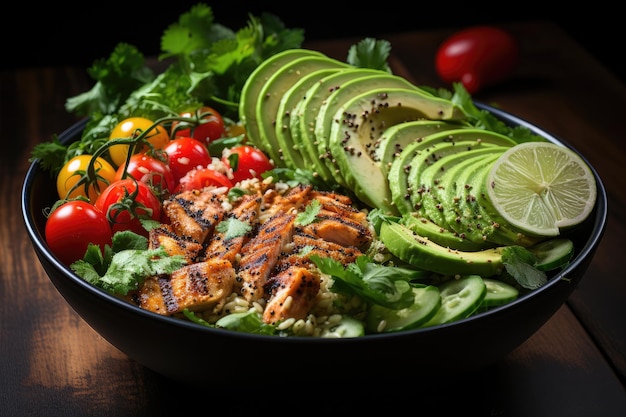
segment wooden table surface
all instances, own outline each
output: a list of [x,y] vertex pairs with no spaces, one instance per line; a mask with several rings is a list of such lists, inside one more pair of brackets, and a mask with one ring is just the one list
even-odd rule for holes
[[[66,416],[179,415],[193,406],[212,414],[232,402],[237,411],[267,411],[279,407],[280,412],[351,410],[388,410],[453,409],[473,415],[502,416],[626,416],[626,282],[624,278],[626,207],[626,86],[553,23],[542,21],[508,23],[506,27],[521,41],[521,63],[512,81],[473,96],[477,100],[498,106],[538,126],[575,146],[598,171],[608,192],[609,217],[606,232],[587,273],[568,301],[540,330],[500,362],[470,376],[451,376],[447,382],[426,393],[416,392],[409,397],[377,399],[376,384],[411,384],[412,375],[405,381],[365,381],[361,387],[341,387],[340,378],[337,392],[316,383],[306,389],[311,393],[290,404],[298,406],[282,409],[278,387],[256,386],[251,380],[232,388],[231,396],[212,398],[209,388],[192,388],[175,383],[138,364],[104,340],[75,314],[55,289],[38,262],[24,228],[20,207],[20,193],[32,146],[59,133],[78,119],[64,111],[65,99],[88,89],[93,85],[83,68],[49,67],[2,72],[0,85],[2,102],[0,169],[2,197],[0,204],[0,416]],[[394,34],[386,37],[392,44],[392,56],[417,84],[441,86],[432,66],[436,47],[453,29]],[[361,39],[345,39],[304,44],[344,60],[348,47]]]

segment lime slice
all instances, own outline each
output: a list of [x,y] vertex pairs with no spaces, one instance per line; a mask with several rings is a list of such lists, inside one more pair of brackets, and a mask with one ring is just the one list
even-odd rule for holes
[[487,178],[486,186],[489,199],[495,210],[507,221],[522,231],[539,236],[558,236],[561,230],[578,224],[585,220],[592,210],[596,199],[596,185],[594,176],[590,168],[583,159],[570,149],[550,142],[526,142],[513,147],[500,156],[491,169]]

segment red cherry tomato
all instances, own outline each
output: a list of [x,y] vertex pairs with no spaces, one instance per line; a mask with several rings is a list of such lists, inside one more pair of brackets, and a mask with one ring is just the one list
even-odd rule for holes
[[45,230],[46,241],[52,252],[61,262],[68,266],[72,263],[83,258],[89,243],[97,244],[103,252],[105,245],[112,245],[112,232],[105,214],[93,205],[85,201],[79,200],[73,200],[65,203],[54,210],[47,219]]
[[190,170],[199,167],[205,167],[212,162],[211,156],[206,146],[199,140],[188,137],[180,137],[170,141],[170,142],[164,149],[168,156],[168,164],[173,175],[174,179],[177,184],[184,175]]
[[205,168],[198,168],[190,170],[181,180],[175,191],[176,193],[178,192],[204,188],[210,186],[232,188],[233,185],[230,179],[222,173],[211,168],[203,167]]
[[518,44],[511,34],[499,28],[490,26],[475,26],[460,31],[447,38],[438,48],[435,59],[436,69],[439,76],[446,83],[461,82],[467,91],[471,94],[478,92],[482,88],[500,83],[512,75],[519,61],[519,49]]
[[183,126],[189,125],[185,122],[172,122],[172,131],[175,137],[192,137],[201,141],[207,144],[214,140],[221,138],[224,134],[225,130],[225,124],[222,115],[210,106],[203,106],[195,111],[181,113],[180,116],[188,118],[196,118],[200,121],[197,125],[186,128]]
[[[127,169],[127,176],[146,183],[151,186],[157,195],[167,194],[172,193],[176,186],[176,182],[168,164],[156,158],[140,153],[131,156]],[[121,179],[124,171],[123,164],[117,170],[114,179],[115,182]]]
[[233,172],[233,177],[232,182],[235,183],[246,179],[257,178],[261,178],[261,174],[274,168],[268,157],[260,149],[247,145],[241,145],[225,150],[222,160],[232,168]]
[[140,219],[151,219],[157,221],[161,221],[161,203],[146,183],[132,179],[123,179],[112,183],[99,196],[94,205],[105,214],[111,225],[112,232],[128,230],[147,237],[149,232],[142,226]]

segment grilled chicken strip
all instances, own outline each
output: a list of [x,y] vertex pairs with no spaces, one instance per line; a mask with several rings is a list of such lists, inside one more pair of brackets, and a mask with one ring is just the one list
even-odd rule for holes
[[302,319],[306,317],[309,311],[313,306],[320,288],[320,277],[306,268],[293,266],[278,274],[271,277],[265,285],[265,292],[270,295],[270,299],[265,308],[263,316],[263,322],[270,324],[274,324],[278,322],[289,318]]
[[[148,278],[134,298],[142,308],[166,315],[179,313],[186,309],[193,311],[211,310],[216,313],[222,308],[228,296],[235,291],[249,302],[267,299],[263,321],[274,324],[289,318],[304,319],[315,304],[320,287],[320,276],[310,256],[329,257],[345,265],[354,262],[373,238],[365,213],[354,208],[349,197],[336,193],[314,190],[309,185],[299,185],[282,195],[278,189],[260,187],[256,193],[243,195],[237,202],[229,203],[227,196],[208,189],[183,192],[172,196],[164,202],[164,211],[171,222],[151,230],[149,241],[151,247],[164,247],[170,255],[184,255],[189,264],[169,275]],[[296,219],[314,199],[321,203],[313,221],[307,224],[299,224]],[[226,226],[240,226],[237,222],[249,225],[249,231],[233,235],[232,230],[216,226],[221,222]]]
[[208,189],[198,190],[185,191],[172,196],[163,203],[163,209],[170,222],[171,226],[175,233],[184,238],[192,240],[202,244],[208,236],[212,234],[216,225],[223,218],[225,211],[223,194],[216,193]]
[[325,240],[339,244],[343,246],[349,246],[364,247],[372,242],[372,235],[367,223],[358,222],[349,217],[337,212],[322,209],[316,216],[316,221],[301,227],[297,230],[302,230],[305,234],[309,234]]
[[151,277],[145,281],[136,298],[138,303],[141,308],[163,315],[169,315],[181,312],[185,309],[196,311],[218,308],[232,292],[236,275],[231,263],[223,259],[216,258],[182,267],[168,276]]
[[354,262],[358,256],[362,255],[362,252],[356,247],[345,246],[332,242],[322,240],[314,236],[297,234],[293,235],[292,243],[289,247],[290,251],[283,253],[277,262],[273,272],[280,273],[294,266],[310,268],[312,267],[311,255],[317,255],[323,258],[331,258],[345,265]]
[[163,224],[158,227],[151,229],[149,233],[149,248],[154,249],[158,247],[163,247],[170,256],[179,255],[184,256],[188,264],[196,262],[203,249],[202,245],[196,241],[184,238],[174,233],[171,226],[167,224]]
[[237,286],[241,287],[241,294],[249,301],[256,301],[264,296],[263,288],[284,246],[290,242],[292,238],[296,214],[279,212],[266,221],[258,230],[256,235],[242,247],[242,256],[239,262],[238,269]]
[[[230,237],[226,232],[215,231],[210,240],[205,252],[205,258],[217,257],[228,260],[234,263],[237,256],[240,252],[243,245],[250,237],[249,233]],[[249,226],[254,230],[254,223],[259,214],[262,198],[260,195],[248,194],[243,196],[236,204],[232,211],[228,212],[221,221],[226,221],[233,219],[241,222]]]
[[281,212],[300,211],[310,202],[309,192],[310,193],[313,186],[300,184],[289,190],[285,195],[281,195],[274,193],[268,193],[265,197],[264,205],[266,208],[266,212],[269,217]]

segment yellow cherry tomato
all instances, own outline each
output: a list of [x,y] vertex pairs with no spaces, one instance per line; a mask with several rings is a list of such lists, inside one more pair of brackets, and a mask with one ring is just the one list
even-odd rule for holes
[[240,123],[230,123],[225,126],[225,135],[228,137],[236,137],[241,135],[245,135],[246,133],[245,127]]
[[[143,132],[150,128],[154,123],[153,121],[143,117],[130,117],[119,122],[110,133],[109,139],[126,138],[134,138],[138,136]],[[163,149],[170,140],[167,130],[163,126],[158,125],[149,132],[146,139],[155,149]],[[118,145],[114,145],[109,148],[109,152],[111,159],[118,167],[124,164],[128,154],[130,146],[123,144]],[[143,147],[135,148],[135,153],[147,150],[147,146]]]
[[82,196],[87,197],[91,203],[95,202],[99,194],[114,180],[116,174],[116,170],[106,159],[99,157],[97,158],[94,166],[98,179],[97,183],[93,183],[89,184],[85,183],[75,188],[74,187],[86,174],[86,172],[93,157],[90,155],[83,154],[72,158],[61,169],[57,177],[57,191],[60,199],[70,199]]

